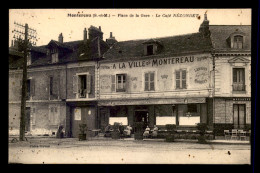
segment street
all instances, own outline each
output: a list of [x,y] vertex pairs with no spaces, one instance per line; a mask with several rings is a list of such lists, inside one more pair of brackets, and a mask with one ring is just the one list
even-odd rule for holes
[[250,145],[226,144],[199,144],[195,142],[177,142],[169,143],[161,141],[138,141],[126,139],[124,140],[114,140],[110,139],[81,141],[75,138],[56,139],[54,138],[33,138],[23,142],[9,143],[9,163],[56,164],[60,163],[64,164],[68,163],[73,164],[250,164]]

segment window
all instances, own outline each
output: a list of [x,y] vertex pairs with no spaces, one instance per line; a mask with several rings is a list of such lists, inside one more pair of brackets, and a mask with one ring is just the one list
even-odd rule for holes
[[51,125],[57,125],[58,123],[58,115],[59,111],[58,113],[58,107],[56,106],[51,106],[49,109],[49,120]]
[[244,128],[245,124],[246,124],[245,113],[246,112],[245,109],[245,104],[234,104],[233,107],[234,123],[233,121],[234,125],[234,128]]
[[126,90],[126,74],[117,74],[116,77],[117,82],[116,89],[117,92],[125,92]]
[[188,112],[193,113],[197,113],[197,104],[188,104],[187,106]]
[[86,87],[87,89],[86,82],[86,75],[81,75],[79,76],[79,80],[80,84],[79,82],[80,87],[79,92],[79,97],[84,97],[85,99],[86,95]]
[[244,68],[233,68],[233,91],[245,91],[245,72]]
[[243,36],[239,36],[241,35],[237,36],[234,36],[233,48],[238,49],[242,49],[243,47]]
[[50,77],[50,95],[53,95],[53,77]]
[[147,72],[149,73],[145,73],[145,91],[154,91],[155,89],[155,85],[154,83],[155,79],[154,81],[155,73],[153,72]]
[[31,65],[31,53],[27,53],[29,54],[27,57],[27,66]]
[[54,53],[50,56],[52,56],[52,63],[54,63],[58,62],[58,53]]
[[88,74],[82,74],[80,75],[74,75],[73,78],[73,93],[75,93],[77,97],[82,98],[86,98],[88,93],[89,95],[91,92],[91,88],[92,76]]
[[186,89],[186,70],[179,70],[177,71],[176,72],[176,89]]
[[147,48],[147,55],[153,55],[154,53],[153,54],[154,49],[153,51],[153,45],[148,45]]

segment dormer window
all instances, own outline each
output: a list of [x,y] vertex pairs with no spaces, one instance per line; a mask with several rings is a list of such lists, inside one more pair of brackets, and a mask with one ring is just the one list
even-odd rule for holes
[[52,63],[57,63],[58,61],[58,50],[56,49],[52,49],[51,52],[51,59]]
[[27,57],[27,66],[31,65],[31,53],[29,53],[29,55]]
[[144,47],[144,55],[148,56],[150,55],[154,55],[158,53],[159,53],[162,48],[162,46],[160,42],[153,39],[151,39],[147,41],[142,43]]
[[154,46],[152,45],[148,45],[147,48],[147,55],[153,55],[154,53]]
[[246,34],[242,32],[238,29],[236,29],[235,32],[231,33],[227,39],[226,40],[228,44],[231,47],[229,48],[236,49],[241,49],[245,48],[245,44]]
[[233,48],[238,49],[242,49],[243,47],[243,36],[237,35],[238,36],[234,36],[233,47]]

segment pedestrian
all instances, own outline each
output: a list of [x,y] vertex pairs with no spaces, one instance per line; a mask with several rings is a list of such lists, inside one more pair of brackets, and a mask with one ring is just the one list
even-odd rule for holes
[[64,137],[63,126],[64,125],[60,125],[58,128],[56,136],[56,138],[63,138]]

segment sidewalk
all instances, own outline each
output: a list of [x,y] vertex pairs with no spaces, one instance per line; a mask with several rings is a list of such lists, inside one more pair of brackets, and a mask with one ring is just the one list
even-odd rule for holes
[[[26,136],[27,140],[30,141],[40,141],[45,142],[43,141],[48,141],[52,143],[60,142],[62,140],[63,143],[72,143],[76,144],[82,142],[75,138],[65,138],[59,139],[54,136]],[[248,140],[244,141],[238,140],[227,140],[219,138],[218,139],[212,140],[207,140],[208,142],[208,144],[221,144],[240,145],[250,145],[250,143]],[[102,140],[107,141],[139,141],[139,140],[135,140],[134,138],[130,138],[114,139],[107,137],[95,136],[97,137],[88,137],[87,141],[98,141]],[[198,143],[198,141],[193,139],[175,139],[175,142],[182,143]],[[158,139],[151,139],[150,138],[146,139],[140,140],[141,141],[158,142],[165,142],[165,139],[160,138]],[[19,136],[9,136],[9,143],[15,143],[19,141]]]

